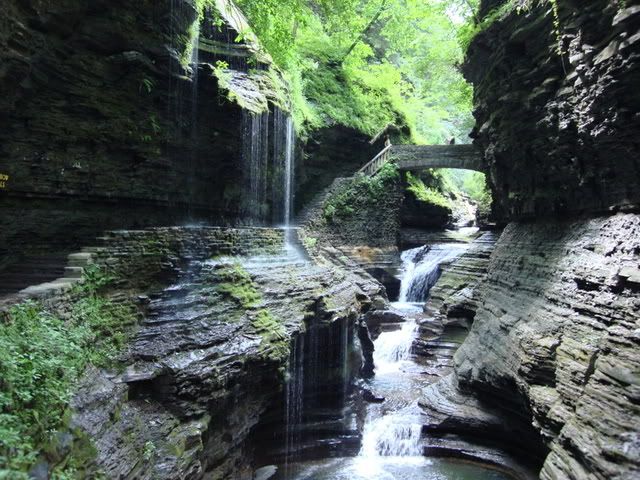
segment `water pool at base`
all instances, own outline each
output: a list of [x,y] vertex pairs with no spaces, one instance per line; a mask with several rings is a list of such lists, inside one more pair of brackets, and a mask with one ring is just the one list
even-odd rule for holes
[[336,458],[290,464],[286,466],[281,466],[273,479],[278,480],[286,479],[291,480],[512,480],[514,478],[502,472],[482,465],[451,459],[416,457],[381,457],[374,460],[364,457],[354,457],[350,458]]

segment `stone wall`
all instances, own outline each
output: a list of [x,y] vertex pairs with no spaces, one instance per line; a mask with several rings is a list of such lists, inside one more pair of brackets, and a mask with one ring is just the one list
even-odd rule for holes
[[296,206],[299,211],[313,201],[314,197],[330,186],[334,179],[348,177],[352,175],[373,158],[384,146],[382,141],[371,144],[371,138],[353,129],[340,126],[333,126],[321,129],[313,133],[304,145],[304,154],[299,156],[297,179],[299,187],[296,193]]
[[[399,176],[390,175],[380,180],[377,176],[370,180],[362,177],[339,178],[324,192],[304,215],[303,224],[306,235],[336,246],[396,247],[399,241],[400,225],[400,209],[403,199],[403,189]],[[372,189],[366,186],[367,182],[379,182],[379,186]]]
[[[622,209],[636,209],[640,203],[639,180],[640,97],[637,86],[640,82],[640,72],[637,67],[640,56],[640,7],[616,0],[581,2],[570,0],[530,2],[531,6],[518,13],[514,11],[479,33],[470,46],[464,68],[465,75],[474,85],[476,127],[473,132],[474,142],[483,151],[498,214],[502,219],[586,212],[605,212]],[[506,2],[485,0],[480,4],[483,15]],[[554,4],[558,7],[558,32],[554,31]]]
[[205,260],[218,256],[254,255],[263,254],[278,254],[284,250],[284,230],[265,228],[183,227],[168,227],[133,231],[112,231],[99,238],[99,246],[84,248],[91,254],[96,265],[107,267],[117,275],[134,285],[138,282],[145,283],[161,274],[170,265],[174,266],[180,259]]

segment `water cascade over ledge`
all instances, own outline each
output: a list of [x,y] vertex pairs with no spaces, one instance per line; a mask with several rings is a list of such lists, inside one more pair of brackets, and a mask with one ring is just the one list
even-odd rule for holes
[[[413,480],[419,478],[434,480],[507,480],[509,476],[478,464],[467,464],[443,458],[429,458],[424,455],[422,426],[425,422],[424,414],[418,402],[424,389],[428,384],[424,376],[424,367],[412,353],[412,346],[417,337],[419,323],[433,321],[429,315],[423,312],[423,303],[429,291],[440,275],[440,264],[454,260],[468,248],[468,244],[437,244],[403,253],[402,302],[392,303],[394,315],[405,320],[400,324],[383,326],[374,343],[375,376],[364,384],[375,400],[361,406],[360,444],[353,457],[340,457],[337,449],[323,459],[308,455],[295,444],[301,440],[297,426],[290,423],[300,422],[300,412],[307,412],[308,405],[302,405],[303,399],[309,399],[309,391],[300,392],[301,382],[308,389],[309,382],[300,366],[299,340],[290,359],[289,380],[286,389],[286,453],[286,461],[275,470],[265,470],[273,480]],[[341,440],[335,438],[322,441],[338,445]],[[342,411],[346,413],[349,409],[347,401]],[[345,346],[349,343],[341,338],[340,345]],[[344,384],[345,399],[349,388]],[[314,368],[322,367],[314,362]],[[340,337],[346,334],[340,331]]]

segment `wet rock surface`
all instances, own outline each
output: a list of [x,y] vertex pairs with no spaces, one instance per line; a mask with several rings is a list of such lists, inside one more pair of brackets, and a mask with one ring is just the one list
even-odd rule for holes
[[[244,215],[240,185],[244,177],[242,155],[244,117],[251,115],[228,97],[229,89],[214,75],[217,60],[228,60],[234,71],[234,97],[262,113],[286,108],[282,99],[285,86],[248,38],[241,45],[233,42],[242,26],[236,24],[244,16],[225,7],[224,22],[217,24],[218,14],[207,10],[200,29],[202,39],[198,65],[191,64],[199,55],[189,58],[198,13],[192,0],[171,0],[151,4],[98,1],[90,5],[81,1],[51,2],[12,0],[5,2],[0,28],[0,90],[0,174],[10,177],[5,188],[0,189],[0,213],[7,220],[0,232],[0,266],[52,252],[70,253],[107,229],[186,224],[201,221],[227,224]],[[253,76],[247,73],[250,57],[256,56],[263,73]],[[279,135],[274,114],[267,122],[272,137]]]
[[[71,403],[69,429],[75,439],[91,439],[93,452],[82,465],[86,472],[101,472],[109,478],[252,478],[251,460],[254,454],[245,444],[254,427],[268,417],[274,404],[281,403],[296,340],[311,331],[319,332],[324,372],[317,377],[319,390],[334,391],[335,383],[358,373],[364,355],[355,334],[360,315],[376,304],[386,304],[383,288],[353,264],[349,269],[337,266],[329,259],[313,262],[283,248],[284,231],[258,228],[236,229],[206,227],[200,228],[166,228],[105,233],[100,246],[90,248],[93,265],[105,267],[115,279],[112,301],[137,306],[139,321],[125,351],[120,354],[114,370],[89,369],[75,390]],[[41,299],[51,311],[63,314],[73,292],[50,293]],[[353,360],[349,371],[343,371],[344,351]]]
[[[638,288],[633,279],[638,272],[640,220],[636,215],[620,214],[612,217],[570,222],[548,221],[509,225],[496,245],[486,279],[476,293],[481,300],[468,338],[455,356],[455,377],[437,383],[427,396],[439,400],[428,402],[435,430],[498,431],[514,445],[540,453],[544,461],[540,477],[545,479],[632,478],[639,473],[640,457],[635,447],[640,426],[635,394],[640,359],[637,354]],[[510,419],[508,427],[478,413],[479,405]]]

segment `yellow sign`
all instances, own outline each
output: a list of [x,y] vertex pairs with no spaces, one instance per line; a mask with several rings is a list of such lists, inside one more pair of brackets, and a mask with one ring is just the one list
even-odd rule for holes
[[2,189],[6,188],[6,183],[9,179],[9,176],[5,174],[0,173],[0,189]]

